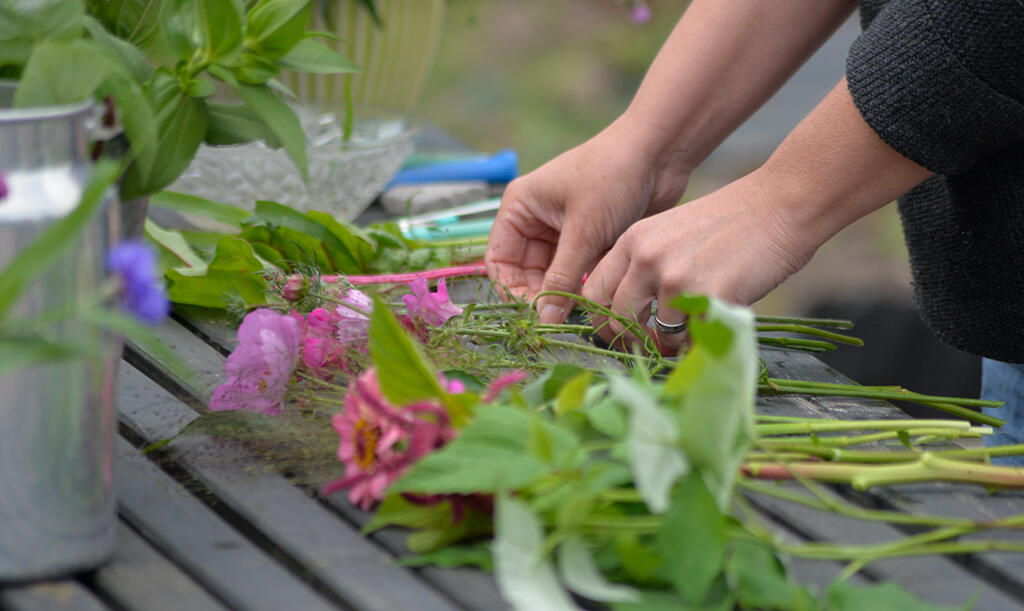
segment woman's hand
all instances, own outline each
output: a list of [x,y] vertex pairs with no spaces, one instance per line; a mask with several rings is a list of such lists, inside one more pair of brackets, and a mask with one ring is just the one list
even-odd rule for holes
[[[640,221],[630,226],[593,270],[583,288],[582,295],[646,327],[651,314],[653,300],[658,300],[658,319],[667,324],[680,322],[684,315],[666,306],[671,299],[683,292],[708,294],[733,303],[748,305],[759,299],[807,263],[817,248],[816,240],[804,239],[780,213],[781,209],[763,186],[760,175],[756,172],[709,195]],[[598,335],[608,342],[627,349],[635,339],[616,320],[594,320]],[[685,337],[685,333],[650,331],[665,354],[676,354]]]
[[[489,240],[485,261],[491,279],[521,298],[531,298],[543,291],[579,292],[583,277],[631,224],[644,216],[666,210],[677,202],[685,189],[689,173],[684,163],[650,159],[637,144],[643,128],[630,125],[628,118],[622,118],[587,142],[561,155],[534,171],[512,182],[505,191]],[[571,308],[570,299],[549,296],[540,298],[539,309],[541,322],[562,322]]]

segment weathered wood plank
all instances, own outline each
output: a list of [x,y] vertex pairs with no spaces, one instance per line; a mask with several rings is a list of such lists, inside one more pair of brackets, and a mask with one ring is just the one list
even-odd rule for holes
[[[172,459],[213,494],[218,501],[246,522],[279,551],[288,555],[354,608],[387,610],[401,608],[450,609],[454,606],[432,587],[425,584],[410,570],[395,565],[391,557],[316,500],[311,498],[240,448],[228,443],[199,436],[188,436],[177,439],[166,447]],[[148,441],[171,438],[199,415],[136,370],[126,365],[119,381],[120,410],[122,421]]]
[[0,589],[0,608],[12,611],[109,611],[109,607],[94,594],[80,583],[72,580],[62,580],[58,581],[44,582]]
[[229,607],[272,611],[295,608],[308,609],[331,609],[336,607],[301,580],[289,572],[147,459],[126,441],[119,438],[117,452],[120,514],[136,530],[160,549]]
[[94,579],[95,586],[122,609],[154,611],[178,611],[185,608],[191,611],[216,611],[227,609],[123,522],[118,524],[115,554],[111,561],[95,572]]

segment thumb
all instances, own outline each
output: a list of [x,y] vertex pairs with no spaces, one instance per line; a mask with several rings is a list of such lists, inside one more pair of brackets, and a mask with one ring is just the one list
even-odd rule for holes
[[[579,238],[579,233],[572,231],[564,231],[560,237],[555,253],[543,280],[541,291],[555,291],[578,294],[582,284],[582,277],[593,259],[592,248]],[[554,324],[563,322],[571,310],[574,302],[570,298],[553,295],[545,295],[538,300],[538,310],[541,323]]]

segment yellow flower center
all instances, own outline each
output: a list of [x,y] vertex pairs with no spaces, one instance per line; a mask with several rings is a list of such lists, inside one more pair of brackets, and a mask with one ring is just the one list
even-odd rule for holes
[[373,427],[366,423],[364,419],[360,418],[356,423],[353,432],[353,444],[355,451],[355,458],[358,465],[361,469],[365,470],[374,464],[376,459],[376,448],[380,433],[378,429]]

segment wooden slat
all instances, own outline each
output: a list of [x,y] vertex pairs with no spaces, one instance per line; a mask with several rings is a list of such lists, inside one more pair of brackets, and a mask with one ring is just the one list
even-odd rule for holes
[[114,601],[121,609],[155,611],[178,611],[184,609],[191,611],[218,611],[226,608],[130,528],[122,522],[118,525],[115,554],[110,562],[95,572],[94,584],[108,599]]
[[121,515],[129,524],[231,608],[274,611],[281,609],[329,609],[337,608],[258,548],[125,441],[119,438],[117,450],[119,501]]
[[[350,605],[360,609],[450,609],[454,606],[433,588],[426,585],[410,570],[395,565],[392,558],[336,515],[239,448],[200,436],[185,436],[166,446],[175,462],[213,494],[219,503],[228,508],[281,552],[288,555]],[[198,415],[132,367],[126,365],[120,373],[119,395],[122,421],[150,442],[172,437]]]
[[109,607],[76,580],[62,580],[0,589],[0,608],[19,611],[109,611]]

